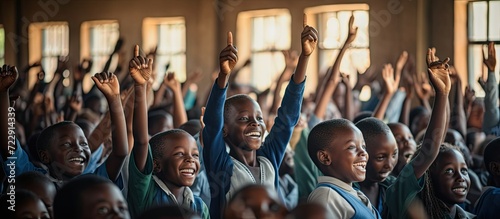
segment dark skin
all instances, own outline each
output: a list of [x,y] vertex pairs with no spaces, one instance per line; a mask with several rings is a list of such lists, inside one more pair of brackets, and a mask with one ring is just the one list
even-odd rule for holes
[[281,219],[287,215],[287,210],[280,202],[278,197],[276,193],[265,187],[260,185],[256,185],[245,188],[229,202],[225,210],[224,214],[224,218],[235,218],[239,219],[248,218],[250,213],[254,218]]
[[[317,32],[313,27],[307,25],[307,18],[304,14],[304,28],[301,35],[302,43],[302,52],[301,52],[295,73],[292,78],[292,81],[297,84],[301,83],[305,80],[308,60],[310,56],[316,47],[318,41]],[[221,90],[227,86],[231,72],[236,64],[238,59],[236,48],[233,45],[233,40],[232,33],[228,31],[227,42],[228,46],[221,51],[219,61],[220,59],[220,71],[216,83]],[[259,165],[256,160],[256,150],[245,150],[246,146],[241,146],[236,142],[227,142],[231,148],[231,155],[236,157],[247,166],[255,167]],[[230,129],[224,134],[228,136],[239,135],[242,133],[236,133]],[[253,117],[254,119],[258,119],[257,113],[261,110],[259,106],[258,109],[253,109],[256,113]],[[261,116],[262,112],[260,112]]]
[[90,188],[83,192],[81,200],[82,204],[81,208],[83,213],[81,216],[82,219],[96,219],[107,218],[126,219],[130,219],[127,203],[121,192],[114,184],[108,183],[102,183]]
[[[14,136],[9,134],[9,118],[13,117],[9,117],[9,108],[4,106],[10,106],[9,95],[9,89],[14,83],[18,77],[18,72],[16,67],[12,66],[4,65],[0,70],[0,100],[1,104],[0,105],[5,107],[0,107],[0,119],[1,123],[0,128],[0,142],[4,142],[2,145],[1,151],[3,160],[6,160],[9,155],[9,150],[14,151],[16,148],[15,144],[15,140],[8,136]],[[14,121],[10,120],[11,124]]]
[[450,73],[448,63],[450,59],[446,58],[444,61],[440,61],[435,55],[435,51],[428,49],[427,57],[428,73],[429,79],[436,93],[430,121],[426,131],[420,151],[415,157],[412,163],[416,179],[420,179],[433,162],[438,154],[440,145],[444,138],[444,134],[446,130],[446,108],[448,97],[451,87]]
[[112,135],[113,149],[106,162],[106,166],[108,174],[111,180],[115,181],[118,177],[120,173],[126,157],[128,154],[128,139],[124,112],[121,101],[119,83],[117,77],[112,73],[103,73],[105,72],[96,74],[92,78],[98,88],[104,95],[108,103],[112,127]]
[[36,218],[44,219],[48,219],[51,218],[48,212],[43,203],[40,199],[36,199],[34,200],[30,200],[25,202],[24,205],[19,206],[15,206],[17,207],[15,213],[15,219]]

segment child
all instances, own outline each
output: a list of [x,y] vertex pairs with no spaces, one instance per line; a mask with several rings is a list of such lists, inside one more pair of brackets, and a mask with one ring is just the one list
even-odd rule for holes
[[[59,187],[66,181],[83,173],[90,172],[107,177],[114,181],[120,186],[122,183],[120,175],[122,165],[128,153],[128,146],[124,115],[119,94],[119,86],[118,81],[115,75],[111,73],[98,73],[92,78],[98,87],[107,99],[111,114],[111,120],[114,125],[112,136],[113,138],[113,151],[104,165],[96,169],[87,169],[91,155],[87,140],[81,128],[73,122],[64,121],[45,128],[40,134],[37,140],[37,149],[40,160],[45,167],[45,169],[35,167],[29,160],[28,156],[24,150],[20,148],[19,144],[16,140],[16,145],[10,144],[6,144],[2,145],[2,154],[5,164],[8,164],[7,156],[12,156],[17,157],[16,166],[16,174],[20,174],[27,171],[38,171],[44,173]],[[8,89],[17,77],[17,70],[13,67],[4,67],[7,71],[0,76],[0,92],[1,100],[4,101],[3,97],[8,97]],[[2,128],[6,130],[0,136],[7,142],[7,138],[13,142],[15,141],[7,135],[7,112],[2,112],[8,108],[2,107],[0,117],[1,120],[5,122]],[[4,164],[4,168],[9,167]]]
[[21,189],[30,191],[37,195],[41,200],[44,204],[48,211],[51,218],[53,218],[53,208],[52,208],[55,195],[56,195],[56,188],[53,182],[48,178],[44,175],[39,172],[31,171],[30,172],[26,172],[22,174],[16,178],[16,190],[21,190]]
[[401,170],[396,181],[387,189],[386,198],[386,205],[384,208],[384,215],[387,215],[387,218],[406,218],[410,204],[414,203],[418,193],[422,190],[425,184],[424,179],[422,178],[433,162],[438,155],[440,146],[445,134],[447,118],[446,117],[446,107],[451,86],[449,67],[449,57],[442,61],[440,61],[436,58],[433,50],[428,49],[427,57],[428,75],[431,83],[434,88],[435,92],[434,104],[432,109],[431,118],[428,125],[422,145],[418,152],[414,155],[413,159]]
[[299,193],[297,184],[293,178],[295,166],[294,161],[294,152],[290,146],[287,146],[285,154],[281,165],[279,169],[279,177],[280,175],[279,183],[280,187],[279,188],[281,193],[284,197],[285,200],[284,204],[286,208],[290,210],[296,207],[298,203]]
[[133,134],[135,144],[130,157],[129,168],[129,182],[128,199],[132,216],[136,217],[149,208],[160,205],[171,205],[176,204],[192,210],[199,214],[204,218],[208,218],[208,209],[201,199],[193,194],[189,188],[193,183],[200,168],[198,148],[194,139],[189,133],[179,129],[175,129],[159,133],[151,138],[148,146],[148,134],[146,92],[147,84],[152,71],[152,60],[139,56],[139,47],[135,46],[134,53],[135,57],[130,62],[130,69],[131,75],[135,82],[135,104],[133,120],[134,129]]
[[380,218],[378,211],[373,207],[367,197],[359,191],[352,187],[352,182],[360,182],[365,180],[366,168],[369,156],[365,150],[365,144],[363,136],[360,130],[351,122],[345,119],[335,119],[322,122],[315,126],[311,131],[308,138],[308,149],[309,155],[318,168],[325,176],[318,176],[318,186],[309,196],[308,201],[324,205],[327,209],[329,213],[329,218]]
[[477,216],[478,219],[483,218],[493,218],[497,217],[500,213],[500,202],[496,201],[500,198],[500,146],[500,138],[496,138],[496,139],[488,143],[484,151],[484,165],[490,175],[490,180],[487,187],[483,187],[483,192],[478,200],[477,200],[474,212]]
[[[20,189],[21,190],[16,190],[15,198],[13,199],[8,195],[3,195],[0,199],[0,208],[1,206],[0,214],[2,218],[17,219],[33,218],[46,219],[51,219],[49,213],[44,204],[37,195],[29,191]],[[15,202],[13,209],[10,209],[13,205],[10,204],[10,200],[14,200]]]
[[54,219],[64,219],[68,218],[81,219],[91,218],[95,219],[106,218],[122,218],[126,219],[130,218],[127,203],[119,188],[109,180],[95,175],[87,174],[75,178],[64,185],[58,192],[54,200]]
[[[217,79],[212,88],[206,108],[204,119],[205,126],[203,133],[204,152],[203,153],[205,165],[209,179],[212,198],[210,206],[210,213],[212,218],[220,218],[227,200],[231,198],[236,191],[248,184],[263,184],[274,187],[278,191],[278,170],[295,125],[299,119],[301,105],[305,82],[305,75],[308,61],[317,44],[317,31],[312,27],[308,26],[304,16],[304,29],[302,33],[302,53],[299,58],[297,69],[285,92],[282,102],[283,106],[279,109],[274,125],[263,144],[263,138],[266,128],[260,107],[257,102],[246,95],[236,95],[226,99],[226,92],[228,84],[228,79],[238,59],[236,49],[233,45],[232,34],[228,33],[227,47],[220,54],[220,71]],[[226,153],[226,144],[230,147],[230,152]]]
[[288,213],[286,207],[281,204],[277,194],[273,188],[262,185],[254,184],[250,184],[237,191],[228,203],[224,213],[224,219],[228,219],[261,218],[268,218],[283,219]]
[[398,147],[398,157],[396,165],[391,173],[393,176],[397,177],[403,168],[411,159],[415,153],[416,149],[416,143],[410,130],[405,124],[401,123],[389,123],[388,125],[392,132],[396,140]]
[[395,181],[395,177],[390,175],[398,159],[398,146],[394,137],[388,126],[380,120],[372,117],[359,121],[356,125],[362,133],[366,143],[366,150],[369,156],[369,157],[366,169],[366,178],[363,182],[359,182],[356,186],[364,193],[379,212],[383,212],[383,205],[385,202],[385,194],[388,187]]

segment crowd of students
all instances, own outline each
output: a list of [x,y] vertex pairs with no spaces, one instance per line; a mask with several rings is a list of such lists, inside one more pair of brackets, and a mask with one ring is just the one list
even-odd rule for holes
[[[0,135],[3,170],[0,174],[3,182],[0,215],[4,218],[313,218],[494,218],[500,210],[497,200],[500,196],[500,140],[495,137],[500,134],[500,111],[498,107],[498,86],[495,73],[496,61],[494,44],[489,43],[487,55],[483,59],[488,71],[487,79],[479,78],[486,95],[484,99],[477,98],[469,87],[463,92],[462,83],[449,58],[439,59],[434,48],[427,51],[427,73],[417,74],[411,54],[403,51],[394,65],[388,63],[379,70],[371,69],[359,76],[355,87],[350,86],[349,76],[340,72],[341,59],[358,33],[351,16],[348,35],[332,66],[323,74],[317,89],[310,97],[303,97],[308,61],[318,44],[318,30],[308,25],[304,15],[300,53],[285,51],[286,69],[267,91],[259,92],[250,85],[236,83],[238,54],[231,32],[227,32],[227,46],[219,53],[220,68],[206,101],[197,99],[198,107],[187,107],[192,85],[199,79],[200,73],[192,73],[183,85],[171,73],[167,74],[158,90],[153,91],[152,83],[157,74],[153,67],[154,53],[142,54],[138,45],[134,47],[128,71],[92,73],[95,87],[84,95],[82,88],[83,75],[90,73],[91,60],[85,60],[72,70],[62,58],[51,82],[45,84],[43,71],[31,92],[26,92],[28,69],[44,67],[36,64],[20,71],[14,66],[4,65],[0,70]],[[363,104],[357,97],[362,85],[378,84],[382,86],[372,86],[372,98]],[[61,84],[62,72],[72,71],[72,89],[69,93]],[[11,158],[15,158],[15,171],[12,171]]]

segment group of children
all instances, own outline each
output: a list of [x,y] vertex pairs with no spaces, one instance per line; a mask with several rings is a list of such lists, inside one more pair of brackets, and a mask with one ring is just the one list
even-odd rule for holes
[[[466,122],[475,101],[462,94],[459,78],[449,65],[450,59],[439,60],[433,48],[427,51],[427,77],[402,75],[405,66],[412,72],[408,53],[402,52],[393,70],[391,64],[384,66],[381,76],[383,88],[377,106],[369,113],[357,110],[348,76],[339,72],[342,57],[356,37],[357,29],[353,26],[354,18],[350,18],[348,36],[334,63],[325,75],[313,98],[304,98],[307,64],[318,43],[318,32],[308,24],[305,15],[301,37],[302,50],[298,56],[286,52],[287,67],[275,88],[273,107],[267,108],[267,96],[258,95],[257,101],[246,94],[226,95],[242,88],[231,84],[237,71],[238,55],[231,32],[227,33],[227,45],[221,52],[219,58],[220,69],[211,89],[201,119],[188,121],[183,99],[187,91],[183,88],[196,81],[189,79],[182,87],[172,74],[167,74],[160,88],[153,94],[151,86],[155,73],[152,54],[141,56],[139,47],[135,45],[127,76],[106,72],[91,76],[97,89],[106,101],[109,111],[100,113],[100,102],[87,97],[88,111],[84,110],[78,96],[82,75],[87,73],[88,65],[80,65],[75,72],[74,98],[68,99],[65,107],[58,105],[56,76],[36,102],[39,81],[26,102],[9,97],[20,75],[16,67],[4,65],[0,73],[0,109],[3,174],[2,218],[179,218],[476,218],[491,218],[498,210],[496,199],[500,193],[500,141],[495,139],[482,148],[477,143],[458,145],[459,139],[445,144],[446,134],[455,129],[462,141],[469,135]],[[483,130],[469,133],[495,134],[499,126],[498,89],[494,72],[496,65],[494,45],[490,44],[484,62],[489,71],[485,85],[484,116]],[[409,112],[415,93],[424,104],[417,110]],[[480,197],[469,197],[471,189],[488,185]],[[12,126],[24,131],[29,138],[13,137]],[[386,119],[393,108],[399,109],[400,119]],[[67,111],[65,118],[52,119],[59,111]],[[282,99],[279,89],[288,79]],[[469,153],[473,153],[476,163],[468,162]],[[30,112],[11,113],[16,109],[24,109]],[[405,89],[399,88],[400,80],[406,83]],[[12,172],[16,175],[15,180],[7,180]],[[433,106],[428,103],[433,89]],[[455,92],[455,101],[450,100],[450,92]],[[14,124],[13,117],[24,124]],[[485,176],[488,182],[483,182],[479,176]],[[15,170],[10,165],[15,158]]]

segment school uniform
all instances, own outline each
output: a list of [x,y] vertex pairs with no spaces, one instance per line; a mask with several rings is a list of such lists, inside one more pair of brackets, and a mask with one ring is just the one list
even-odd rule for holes
[[484,106],[485,110],[484,114],[484,118],[482,128],[486,135],[491,135],[500,136],[500,111],[498,107],[498,97],[499,99],[498,90],[498,84],[496,78],[496,72],[488,71],[488,77],[486,83],[485,89]]
[[[379,194],[377,198],[378,200],[377,204],[373,203],[375,208],[380,213],[382,213],[384,209],[384,205],[386,197],[386,191],[390,185],[391,185],[396,181],[396,177],[390,175],[383,181],[378,183],[379,185]],[[353,183],[353,187],[357,189],[361,190],[359,183]]]
[[300,138],[295,148],[295,152],[294,159],[295,166],[294,170],[296,179],[298,179],[296,182],[298,186],[299,194],[299,200],[306,200],[311,192],[314,190],[317,184],[317,176],[324,176],[311,159],[308,152],[307,145],[307,141],[309,133],[310,132],[308,128],[303,128]]
[[484,219],[495,218],[499,216],[500,216],[500,188],[492,187],[486,187],[485,186],[484,191],[476,203],[476,205],[473,212],[476,214],[478,219],[479,219],[486,218]]

